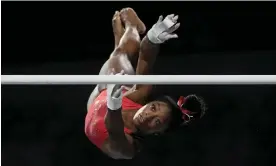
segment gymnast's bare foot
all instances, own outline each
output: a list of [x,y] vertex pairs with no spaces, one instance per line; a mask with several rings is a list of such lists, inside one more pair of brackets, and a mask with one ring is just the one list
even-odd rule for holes
[[125,31],[124,26],[123,28],[122,22],[120,16],[120,12],[118,11],[116,11],[112,19],[112,24],[113,30],[115,41],[115,47],[118,46],[119,42],[120,42],[121,38],[123,35]]
[[140,34],[144,34],[146,30],[146,26],[144,24],[137,15],[135,11],[131,8],[123,8],[120,12],[121,21],[125,24],[125,27],[130,26],[135,26]]

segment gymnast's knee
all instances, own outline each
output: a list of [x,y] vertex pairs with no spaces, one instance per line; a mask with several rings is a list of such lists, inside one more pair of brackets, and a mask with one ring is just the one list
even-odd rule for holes
[[134,55],[138,53],[140,49],[140,40],[138,40],[136,39],[131,37],[126,40],[122,40],[118,46],[114,49],[113,54],[115,55],[126,54],[130,55]]
[[111,52],[110,58],[109,60],[113,58],[119,57],[123,56],[124,58],[126,55],[131,62],[135,56],[138,56],[139,52],[139,47],[137,48],[133,47],[129,47],[126,49],[123,47],[117,47],[117,49],[116,47],[112,53]]

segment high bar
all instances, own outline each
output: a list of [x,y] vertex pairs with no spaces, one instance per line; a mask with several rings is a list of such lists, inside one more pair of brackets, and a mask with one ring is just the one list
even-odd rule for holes
[[170,85],[246,85],[263,84],[267,85],[272,84],[276,84],[276,75],[1,75],[1,84],[4,85],[80,85],[103,84],[124,84],[128,85],[133,84],[139,84]]

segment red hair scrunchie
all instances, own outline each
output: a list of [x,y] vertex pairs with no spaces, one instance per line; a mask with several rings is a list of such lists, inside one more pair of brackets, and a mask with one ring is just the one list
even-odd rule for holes
[[188,110],[184,108],[183,109],[183,105],[184,105],[186,100],[184,96],[180,96],[180,98],[178,100],[177,104],[182,112],[183,115],[182,118],[184,121],[184,123],[191,120],[192,117],[193,119],[193,114],[195,114],[195,113]]

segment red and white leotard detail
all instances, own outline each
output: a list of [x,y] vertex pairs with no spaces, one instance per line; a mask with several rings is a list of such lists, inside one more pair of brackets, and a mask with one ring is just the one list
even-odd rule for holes
[[[106,90],[103,90],[99,95],[93,102],[89,109],[85,119],[85,133],[91,142],[97,146],[99,148],[101,148],[104,142],[108,137],[108,133],[105,124],[104,119],[107,112],[107,104],[106,97],[107,99],[107,94]],[[143,106],[137,103],[136,103],[129,99],[125,97],[123,97],[122,108],[122,110],[137,110],[139,109]],[[125,133],[130,134],[131,132],[128,128],[124,128]],[[123,94],[124,93],[128,90],[123,90]]]

